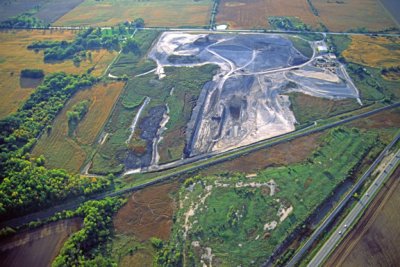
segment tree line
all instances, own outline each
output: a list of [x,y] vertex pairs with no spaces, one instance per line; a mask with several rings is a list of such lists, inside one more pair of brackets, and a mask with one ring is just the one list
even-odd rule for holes
[[88,201],[78,208],[74,215],[80,216],[84,218],[83,228],[71,236],[65,243],[60,253],[53,262],[52,266],[57,267],[61,266],[65,267],[70,266],[114,266],[112,259],[106,255],[106,243],[111,240],[112,217],[115,212],[121,207],[124,202],[120,199],[112,198],[106,198],[99,201]]
[[41,84],[18,111],[0,121],[0,218],[8,218],[44,207],[71,196],[94,193],[110,186],[112,179],[105,177],[93,178],[70,174],[63,170],[57,169],[49,170],[44,167],[45,157],[32,158],[30,153],[40,133],[49,126],[71,96],[81,88],[91,86],[96,82],[95,78],[87,74],[79,75],[72,75],[59,72],[48,75]]

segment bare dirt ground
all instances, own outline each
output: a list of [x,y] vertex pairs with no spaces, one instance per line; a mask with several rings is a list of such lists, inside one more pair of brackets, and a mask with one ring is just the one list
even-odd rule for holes
[[224,171],[251,173],[272,166],[276,166],[287,165],[304,161],[319,145],[323,133],[316,133],[311,135],[299,138],[292,141],[274,146],[270,148],[264,149],[219,165],[213,166],[207,169],[204,173],[211,174],[218,173]]
[[325,266],[397,266],[400,261],[400,248],[398,244],[400,237],[399,227],[400,215],[398,204],[400,200],[400,168],[397,169],[385,186],[379,193],[358,224],[345,239],[327,261]]
[[170,194],[174,193],[178,188],[178,183],[170,183],[150,187],[134,193],[129,200],[117,213],[114,218],[114,226],[117,234],[134,235],[141,241],[145,241],[152,237],[156,237],[165,240],[169,238],[172,222],[172,216],[175,209],[175,204]]
[[58,254],[63,244],[71,234],[77,231],[81,228],[82,220],[78,218],[63,220],[45,225],[37,229],[29,230],[2,240],[0,241],[0,266],[27,267],[25,266],[34,267],[51,266],[52,261]]

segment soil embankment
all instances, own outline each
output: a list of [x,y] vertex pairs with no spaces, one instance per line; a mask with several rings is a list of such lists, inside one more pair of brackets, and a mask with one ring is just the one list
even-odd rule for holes
[[76,232],[81,228],[82,220],[78,218],[74,218],[51,223],[43,226],[36,229],[25,231],[5,239],[1,240],[0,249],[0,266],[27,267],[38,267],[51,266],[51,263],[58,254],[64,243],[72,233]]

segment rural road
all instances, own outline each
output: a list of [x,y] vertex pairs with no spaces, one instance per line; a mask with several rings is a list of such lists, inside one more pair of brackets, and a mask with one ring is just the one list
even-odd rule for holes
[[[48,218],[58,212],[68,209],[73,209],[79,206],[82,202],[93,199],[101,199],[107,197],[117,196],[142,189],[149,186],[169,180],[178,175],[179,175],[215,164],[223,162],[239,156],[243,154],[252,152],[279,144],[284,143],[297,138],[338,126],[342,124],[373,115],[383,111],[392,109],[400,106],[400,102],[357,115],[356,115],[331,123],[316,128],[312,128],[306,131],[294,132],[270,139],[262,141],[246,146],[235,149],[216,155],[203,155],[202,157],[188,158],[184,163],[185,165],[192,163],[199,162],[199,164],[194,166],[188,166],[169,174],[161,175],[151,181],[138,185],[115,191],[110,191],[97,194],[90,197],[81,197],[68,201],[66,201],[62,204],[49,208],[45,210],[0,222],[0,228],[6,226],[17,227],[35,220]],[[171,169],[179,166],[170,166]]]
[[364,210],[364,209],[373,199],[376,194],[380,189],[387,179],[392,170],[394,170],[400,160],[400,148],[392,158],[391,161],[386,165],[383,172],[381,172],[375,180],[356,204],[351,211],[326,242],[321,248],[307,266],[312,267],[320,266],[336,247],[338,245],[349,226],[353,224]]
[[[265,29],[253,30],[214,30],[198,28],[180,28],[158,27],[144,27],[139,29],[145,30],[168,31],[181,31],[200,32],[204,32],[227,33],[260,33],[283,34],[316,34],[347,35],[371,35],[391,37],[399,37],[400,33],[386,33],[364,32],[366,33],[358,32],[339,32],[309,31],[305,31],[283,30],[269,30]],[[28,29],[42,29],[65,30],[77,30],[86,29],[90,27],[84,26],[52,26],[50,27],[39,27],[35,28],[35,27]],[[99,27],[102,29],[111,29],[111,27]]]
[[386,155],[386,154],[397,142],[400,138],[400,134],[397,135],[392,141],[389,145],[387,145],[373,163],[353,187],[351,191],[347,194],[331,213],[312,234],[304,244],[296,253],[286,266],[292,267],[297,265],[302,258],[309,250],[313,244],[326,229],[333,221],[336,217],[343,209],[350,199],[351,199],[355,192],[357,192],[366,180],[375,169],[381,161]]

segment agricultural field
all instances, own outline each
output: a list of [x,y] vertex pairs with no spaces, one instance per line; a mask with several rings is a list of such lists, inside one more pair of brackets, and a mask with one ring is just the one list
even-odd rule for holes
[[89,0],[85,0],[84,2],[55,22],[54,26],[111,26],[128,21],[132,21],[138,18],[143,18],[146,26],[206,26],[209,22],[213,1],[209,0],[192,1],[194,0],[169,0],[165,1],[159,0],[147,1],[125,0],[118,1],[110,0],[101,1]]
[[105,50],[97,50],[91,51],[92,59],[83,61],[77,67],[71,60],[49,63],[43,62],[43,51],[36,52],[26,47],[35,41],[60,41],[64,40],[69,41],[74,39],[76,33],[72,31],[38,30],[29,31],[25,30],[20,30],[16,31],[0,31],[0,93],[2,96],[0,103],[0,119],[17,110],[20,105],[27,99],[34,89],[42,81],[39,79],[27,79],[19,77],[21,70],[28,68],[43,69],[46,74],[51,72],[62,71],[76,74],[86,72],[89,68],[96,67],[92,73],[94,76],[100,76],[108,65],[116,55],[116,52],[112,52]]
[[350,45],[342,54],[347,61],[370,67],[377,68],[392,67],[400,65],[400,38],[396,37],[374,37],[361,35],[359,36],[352,36]]
[[[56,119],[50,130],[42,134],[32,152],[32,155],[36,157],[43,155],[46,159],[46,167],[53,168],[63,168],[72,173],[76,173],[81,169],[82,165],[89,154],[96,145],[95,142],[102,129],[107,119],[124,86],[124,82],[110,82],[108,83],[100,83],[91,88],[80,90],[66,105]],[[89,109],[83,120],[79,122],[75,130],[72,134],[69,131],[69,123],[67,113],[76,104],[85,100],[89,101]]]
[[219,11],[216,18],[217,24],[227,24],[230,28],[237,29],[269,28],[268,17],[274,16],[297,17],[303,22],[313,27],[318,27],[318,19],[312,12],[306,0],[283,0],[285,1],[269,0],[243,1],[221,0],[219,6]]
[[385,186],[379,193],[376,198],[370,205],[365,213],[361,218],[359,223],[346,237],[327,261],[324,266],[339,266],[343,267],[352,266],[396,266],[400,259],[400,252],[398,242],[400,238],[400,234],[398,230],[398,223],[400,219],[400,214],[398,211],[398,204],[400,200],[400,181],[398,178],[400,174],[400,168],[397,169]]
[[[208,264],[230,265],[234,263],[243,265],[260,264],[264,261],[277,245],[283,241],[287,235],[305,220],[322,199],[328,196],[335,186],[346,178],[349,172],[375,144],[376,134],[345,128],[339,128],[330,131],[324,138],[318,149],[305,161],[285,166],[263,169],[252,175],[226,173],[215,176],[197,176],[185,182],[186,188],[181,189],[179,194],[180,208],[177,214],[177,220],[174,225],[171,246],[165,247],[158,255],[158,263],[167,260],[167,252],[171,253],[169,259],[180,260],[198,263],[201,259]],[[179,253],[184,257],[177,259]],[[177,240],[185,240],[183,244]],[[178,248],[175,244],[182,244]]]
[[37,18],[41,20],[45,23],[52,23],[62,16],[70,11],[79,4],[83,2],[83,0],[71,0],[67,1],[59,0],[38,0],[34,1],[28,0],[20,0],[16,1],[0,1],[0,21],[7,19],[11,17],[19,15],[22,13],[28,13],[33,15]]
[[68,238],[72,234],[80,229],[82,225],[82,219],[76,218],[54,222],[31,230],[26,230],[15,235],[1,240],[0,251],[0,266],[26,266],[37,267],[50,266],[55,257],[58,255],[63,244]]
[[344,31],[364,29],[368,31],[380,31],[395,27],[397,26],[382,6],[379,0],[365,0],[339,1],[317,0],[310,0],[318,12],[320,21],[331,31]]
[[330,36],[331,43],[336,49],[337,55],[347,62],[346,66],[350,76],[360,92],[361,100],[367,103],[373,101],[386,99],[394,101],[400,99],[399,83],[397,78],[399,73],[396,70],[392,71],[391,68],[397,68],[400,64],[400,60],[398,51],[400,43],[400,39],[393,37],[356,36]]

